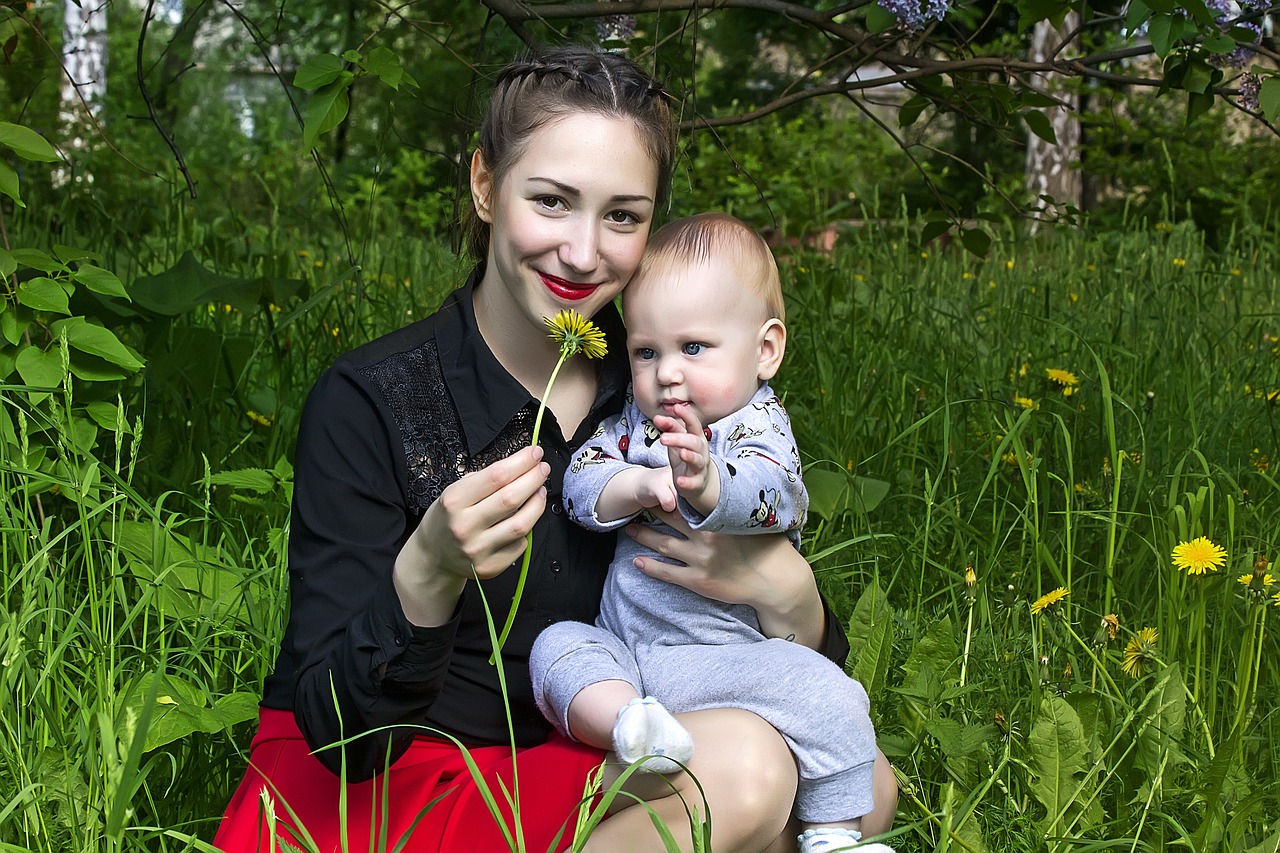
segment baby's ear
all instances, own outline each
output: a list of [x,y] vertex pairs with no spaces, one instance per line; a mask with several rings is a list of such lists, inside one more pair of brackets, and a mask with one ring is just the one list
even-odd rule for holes
[[778,370],[784,355],[786,342],[786,328],[778,318],[771,318],[761,328],[759,335],[758,379],[765,381],[771,380]]

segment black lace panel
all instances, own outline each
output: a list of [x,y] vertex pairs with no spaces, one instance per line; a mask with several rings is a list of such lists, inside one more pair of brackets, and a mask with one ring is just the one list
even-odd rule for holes
[[435,501],[447,486],[467,473],[479,470],[515,452],[530,442],[535,415],[532,403],[522,409],[489,446],[473,457],[468,454],[459,417],[444,381],[434,340],[429,341],[419,348],[395,355],[361,370],[362,375],[380,392],[391,411],[403,437],[408,473],[407,491],[410,509],[420,514]]

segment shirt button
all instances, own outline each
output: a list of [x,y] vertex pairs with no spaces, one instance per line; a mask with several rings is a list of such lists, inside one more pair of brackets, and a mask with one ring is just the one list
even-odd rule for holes
[[558,515],[564,514],[564,506],[558,498],[551,503],[551,510],[553,514]]
[[403,646],[403,637],[398,634],[394,636],[394,644],[398,647]]
[[550,564],[550,568],[553,573],[559,573],[561,570],[561,565],[559,561],[553,560]]

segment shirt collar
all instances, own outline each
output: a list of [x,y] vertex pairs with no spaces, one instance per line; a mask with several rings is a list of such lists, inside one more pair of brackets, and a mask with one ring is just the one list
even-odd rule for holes
[[[536,403],[532,395],[502,367],[479,331],[474,311],[473,296],[480,277],[478,268],[472,272],[464,286],[448,296],[438,313],[441,322],[435,333],[441,367],[461,422],[469,455],[476,455],[490,445],[524,407]],[[615,305],[608,303],[592,320],[605,333],[608,351],[600,369],[596,399],[582,429],[589,432],[601,417],[616,406],[610,404],[626,387],[628,370],[625,348],[625,331]]]

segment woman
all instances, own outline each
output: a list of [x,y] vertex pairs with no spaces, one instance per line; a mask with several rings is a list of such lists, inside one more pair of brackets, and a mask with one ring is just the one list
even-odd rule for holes
[[[453,743],[432,734],[446,733],[466,744],[513,828],[502,790],[512,788],[511,737],[519,747],[520,822],[529,850],[568,846],[587,776],[604,756],[594,749],[552,737],[532,699],[526,660],[535,636],[555,620],[593,620],[614,539],[576,528],[559,503],[559,486],[571,451],[603,416],[620,409],[627,376],[623,331],[612,302],[634,272],[669,180],[674,156],[674,125],[665,94],[644,73],[617,55],[570,47],[515,61],[499,75],[471,166],[474,272],[434,315],[345,355],[318,380],[305,408],[298,440],[290,547],[291,613],[275,671],[267,680],[249,767],[214,842],[228,852],[268,848],[271,814],[281,835],[325,851],[386,840],[387,850],[411,832],[407,851],[489,851],[509,848]],[[637,528],[636,540],[686,565],[647,560],[640,569],[715,599],[754,606],[771,636],[791,636],[841,661],[848,650],[843,633],[818,596],[809,568],[783,537],[659,537]],[[795,763],[777,731],[748,712],[718,709],[681,718],[697,743],[691,771],[706,792],[717,851],[793,849],[785,829],[796,785]],[[610,355],[603,363],[576,356],[564,365],[549,395],[539,448],[528,447],[537,401],[560,354],[542,320],[567,307],[594,319],[609,337]],[[586,846],[593,850],[663,849],[646,810],[623,797]],[[682,773],[673,788],[650,778],[632,787],[687,844],[686,800],[703,808],[695,782]],[[504,701],[491,651],[485,601],[500,625],[512,604],[519,560],[531,529],[534,549],[527,587],[502,658],[509,702]]]

